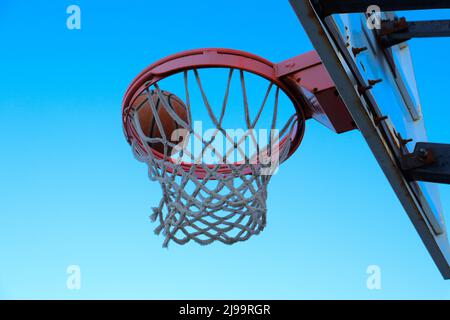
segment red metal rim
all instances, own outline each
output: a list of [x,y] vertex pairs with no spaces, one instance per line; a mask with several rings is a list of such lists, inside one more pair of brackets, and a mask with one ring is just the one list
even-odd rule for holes
[[[276,76],[275,65],[269,61],[253,54],[237,50],[216,48],[210,48],[206,49],[197,49],[181,52],[162,59],[152,64],[143,70],[131,83],[125,93],[122,105],[122,117],[124,132],[127,140],[130,144],[133,136],[142,147],[142,142],[132,126],[131,121],[132,103],[137,96],[146,88],[152,85],[162,79],[174,74],[188,70],[206,68],[218,68],[223,67],[241,70],[256,74],[270,81],[279,87],[289,98],[292,102],[296,110],[297,118],[293,134],[286,137],[280,143],[279,149],[287,142],[286,138],[291,138],[291,146],[288,155],[289,158],[299,146],[303,138],[305,127],[304,103],[306,99],[299,97],[300,91],[292,92],[289,85]],[[193,165],[189,163],[182,163],[181,166],[187,170]],[[154,154],[162,159],[163,155],[153,149]],[[230,169],[224,164],[222,170],[226,173]],[[198,172],[199,176],[203,176],[202,172]]]

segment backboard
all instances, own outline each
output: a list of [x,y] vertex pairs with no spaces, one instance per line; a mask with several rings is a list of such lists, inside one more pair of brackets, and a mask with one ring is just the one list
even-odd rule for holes
[[[416,143],[428,141],[409,48],[406,42],[384,47],[381,42],[379,21],[394,21],[396,17],[395,12],[381,12],[376,15],[369,15],[360,8],[350,13],[336,5],[337,1],[303,0],[290,0],[292,6],[333,81],[343,101],[382,169],[429,252],[444,278],[450,278],[450,248],[437,185],[429,182],[411,181],[400,168],[403,156],[414,151]],[[369,11],[378,9],[372,6]]]

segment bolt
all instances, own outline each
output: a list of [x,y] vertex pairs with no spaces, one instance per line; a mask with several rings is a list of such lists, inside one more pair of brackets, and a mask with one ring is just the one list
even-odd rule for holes
[[358,86],[358,92],[361,94],[365,93],[364,92],[373,88],[374,87],[370,85],[368,86]]
[[395,132],[395,136],[396,136],[399,142],[402,146],[404,146],[413,139],[403,139],[403,138],[399,132]]
[[412,139],[403,139],[400,133],[396,133],[396,135],[398,139],[400,144],[403,146],[407,145],[410,142],[414,140]]
[[353,54],[355,57],[360,53],[367,50],[367,47],[352,47],[352,50]]
[[426,159],[427,158],[429,153],[428,150],[425,149],[425,148],[421,148],[418,150],[418,154],[419,158],[424,159]]
[[411,139],[402,139],[401,141],[402,145],[404,145],[408,144],[408,143],[413,141],[413,139],[409,138]]
[[375,85],[383,81],[382,79],[376,79],[372,80],[373,79],[369,80],[368,79],[368,84],[373,86],[374,85]]
[[374,121],[376,124],[377,125],[378,125],[383,121],[388,119],[388,116],[378,116],[380,117],[376,117],[374,120]]
[[291,61],[288,62],[284,65],[289,68],[290,68],[295,66],[295,62]]

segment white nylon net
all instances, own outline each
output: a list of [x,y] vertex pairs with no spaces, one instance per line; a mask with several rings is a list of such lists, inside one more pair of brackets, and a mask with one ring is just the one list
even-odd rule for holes
[[[251,120],[249,103],[246,92],[244,72],[239,70],[239,80],[241,84],[243,108],[242,114],[247,132],[240,140],[230,136],[223,126],[223,121],[229,97],[233,70],[230,69],[225,92],[218,116],[208,100],[197,70],[192,70],[197,85],[201,93],[203,107],[210,118],[214,132],[210,137],[206,138],[197,132],[193,127],[190,92],[188,82],[188,70],[182,74],[185,84],[185,98],[183,102],[188,114],[183,115],[173,101],[181,101],[159,88],[158,83],[146,88],[139,96],[139,102],[132,114],[132,125],[137,134],[131,141],[134,154],[137,159],[148,164],[150,179],[159,182],[162,188],[162,198],[158,206],[153,209],[151,220],[157,223],[155,233],[165,236],[163,246],[167,247],[170,241],[183,245],[191,240],[203,245],[218,241],[228,244],[246,240],[253,235],[260,233],[266,225],[266,211],[267,187],[272,174],[278,165],[286,159],[291,146],[290,136],[296,123],[295,112],[285,123],[276,136],[273,132],[276,127],[280,89],[270,82],[265,90],[265,97],[258,109],[255,117]],[[172,128],[183,129],[190,135],[188,139],[193,146],[195,139],[201,146],[201,151],[198,155],[179,148],[179,143],[168,137],[167,126],[169,120],[177,125]],[[268,142],[262,143],[256,139],[253,131],[264,109],[270,109],[267,105],[268,96],[272,92],[274,96],[273,106],[269,111],[271,115],[271,122],[267,129],[271,129]],[[150,109],[152,129],[150,133],[142,128],[144,122],[147,127],[148,123],[142,120],[142,108]],[[216,159],[223,160],[216,163],[209,163],[199,160],[206,152],[213,153]],[[215,144],[220,137],[228,143],[226,148],[222,148]],[[232,162],[228,160],[231,154],[238,154],[241,160]],[[243,146],[249,140],[254,142],[254,149]],[[179,161],[174,160],[173,150],[178,150]],[[194,108],[201,108],[197,103]]]

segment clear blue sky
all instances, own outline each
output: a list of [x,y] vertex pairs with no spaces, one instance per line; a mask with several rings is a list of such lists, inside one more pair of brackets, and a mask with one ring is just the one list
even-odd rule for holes
[[[140,70],[157,59],[182,50],[201,47],[228,47],[252,52],[275,62],[309,51],[312,47],[287,1],[180,1],[168,3],[161,1],[5,1],[0,2],[0,143],[2,147],[0,165],[0,298],[144,298],[162,299],[193,298],[222,299],[384,298],[450,298],[450,282],[442,279],[359,132],[337,135],[315,122],[308,122],[305,140],[296,154],[285,163],[269,185],[268,225],[264,232],[248,241],[232,246],[218,244],[202,247],[196,245],[161,247],[162,239],[153,234],[154,225],[149,222],[150,209],[160,200],[160,186],[148,180],[145,166],[134,159],[123,135],[121,124],[121,101],[127,85]],[[450,39],[414,40],[411,45],[422,103],[432,142],[450,142],[450,99],[448,86]],[[82,9],[82,30],[66,29],[66,6],[77,3]],[[382,290],[373,291],[366,288],[366,267],[373,264],[379,265],[382,272]],[[79,264],[82,274],[82,290],[66,289],[66,267]],[[450,18],[450,11],[407,14],[410,19]],[[450,221],[450,186],[441,187],[443,206]]]

